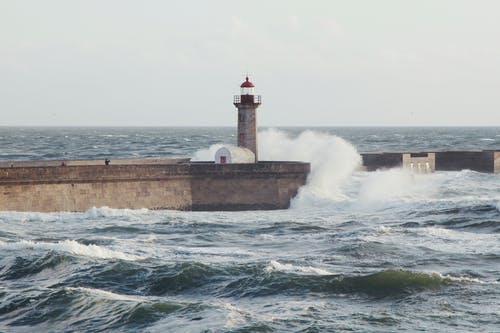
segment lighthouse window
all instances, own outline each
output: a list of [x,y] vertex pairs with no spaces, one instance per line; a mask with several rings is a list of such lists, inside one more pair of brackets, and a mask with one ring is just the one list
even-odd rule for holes
[[245,87],[241,88],[241,94],[244,95],[253,95],[254,93],[254,88],[252,87]]

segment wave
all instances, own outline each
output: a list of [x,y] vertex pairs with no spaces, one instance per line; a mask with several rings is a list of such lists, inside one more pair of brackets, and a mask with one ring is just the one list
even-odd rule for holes
[[329,275],[334,274],[325,270],[309,266],[303,267],[305,266],[298,266],[291,264],[282,264],[277,261],[273,260],[265,268],[265,272],[271,272],[276,271],[288,273],[303,274]]
[[496,203],[486,200],[483,202],[476,200],[472,204],[468,201],[461,205],[456,204],[449,208],[431,209],[416,215],[420,217],[425,217],[426,221],[421,225],[426,226],[440,226],[452,229],[461,229],[473,231],[493,233],[500,232],[500,217],[498,208]]
[[319,198],[326,198],[330,200],[343,200],[347,198],[343,187],[347,185],[351,174],[361,166],[361,157],[353,146],[342,138],[332,135],[308,130],[301,133],[296,137],[292,138],[284,132],[274,129],[270,129],[259,133],[259,152],[262,160],[282,160],[303,161],[311,163],[311,171],[305,186],[300,189],[292,204],[293,207],[307,206]]
[[[39,326],[44,332],[49,326],[51,331],[95,331],[97,327],[104,331],[112,331],[124,329],[136,331],[140,331],[153,323],[181,310],[187,314],[199,311],[195,304],[186,304],[155,299],[151,300],[141,299],[120,295],[97,289],[67,287],[62,289],[30,290],[23,294],[19,294],[7,300],[0,305],[0,322],[11,329],[18,326],[29,326],[32,330]],[[15,316],[7,315],[14,312]],[[1,317],[6,314],[5,318]]]
[[[359,171],[361,164],[361,157],[354,146],[340,137],[315,131],[307,130],[294,137],[281,130],[269,129],[259,132],[259,151],[260,159],[273,161],[286,160],[311,162],[311,170],[305,186],[301,187],[297,195],[291,202],[291,208],[325,207],[345,203],[350,204],[349,208],[355,210],[378,209],[415,202],[427,202],[464,200],[469,201],[497,198],[498,181],[489,175],[467,170],[451,172],[438,172],[430,174],[419,174],[400,168],[367,172]],[[194,154],[193,160],[213,160],[216,151],[223,144],[215,144]]]
[[[78,331],[86,331],[98,328],[105,330],[141,330],[158,322],[157,327],[166,327],[171,318],[178,325],[200,320],[207,314],[206,309],[224,314],[227,327],[244,325],[248,320],[248,314],[228,303],[207,304],[171,301],[178,295],[212,295],[216,297],[253,297],[277,295],[297,295],[318,294],[326,296],[352,294],[367,297],[401,297],[428,290],[436,290],[450,286],[483,282],[474,277],[442,275],[438,273],[391,269],[362,274],[335,274],[320,268],[280,262],[273,260],[267,263],[257,263],[241,265],[211,266],[196,262],[188,262],[149,267],[142,263],[123,261],[108,263],[97,263],[81,268],[75,268],[74,272],[47,288],[35,287],[31,284],[22,290],[3,298],[0,307],[0,329],[23,325],[33,328],[50,326],[56,332],[62,328]],[[52,262],[44,267],[56,267],[58,262],[68,260],[60,255],[52,253],[39,261]]]
[[264,296],[278,294],[302,295],[308,292],[327,294],[362,294],[379,297],[404,295],[431,289],[438,289],[454,283],[465,282],[465,280],[454,280],[436,273],[417,272],[404,270],[386,270],[370,274],[355,276],[338,275],[298,274],[280,271],[267,271],[262,275],[243,277],[227,285],[225,289],[225,295],[231,296],[248,297]]
[[140,257],[135,255],[113,250],[100,246],[92,244],[86,245],[80,243],[74,240],[65,240],[54,243],[46,242],[37,242],[28,240],[24,240],[19,242],[1,242],[0,247],[6,250],[13,250],[18,251],[28,249],[41,250],[45,250],[69,253],[75,255],[88,257],[92,258],[107,259],[136,260],[143,259]]
[[[2,266],[0,270],[0,279],[9,280],[13,280],[18,279],[35,274],[37,274],[47,269],[55,269],[58,265],[71,260],[71,257],[66,255],[51,252],[42,256],[38,256],[34,258],[27,258],[19,256],[15,257],[8,257],[1,261]],[[0,247],[4,247],[3,246],[0,242]]]
[[69,291],[80,292],[90,296],[107,299],[114,300],[130,301],[135,302],[140,302],[145,300],[144,297],[133,295],[128,295],[120,294],[109,291],[94,288],[78,287],[65,287],[64,289]]
[[[344,200],[346,196],[343,189],[353,172],[361,166],[361,157],[353,146],[342,138],[332,135],[308,130],[301,133],[296,137],[289,136],[286,132],[275,129],[269,129],[259,132],[258,146],[260,159],[270,161],[301,161],[311,163],[311,172],[308,177],[306,186],[300,189],[298,195],[292,203],[294,207],[312,204],[320,198],[326,198],[330,200]],[[214,144],[207,149],[203,149],[194,153],[193,160],[213,160],[215,153],[224,144]]]

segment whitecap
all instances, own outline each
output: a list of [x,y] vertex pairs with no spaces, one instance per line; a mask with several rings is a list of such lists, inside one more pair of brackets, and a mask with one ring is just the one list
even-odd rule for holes
[[247,321],[247,317],[249,317],[249,315],[242,310],[238,308],[232,304],[228,302],[223,302],[222,307],[227,311],[226,316],[226,320],[224,326],[225,328],[230,329],[240,326],[244,325]]
[[86,218],[90,218],[92,219],[104,217],[114,217],[133,216],[142,215],[151,211],[145,208],[139,209],[116,209],[105,206],[99,208],[93,207],[85,212],[84,214]]
[[126,253],[110,249],[100,246],[92,244],[86,245],[73,240],[60,241],[56,243],[44,242],[36,242],[28,240],[23,240],[19,242],[6,243],[4,242],[0,243],[1,247],[8,250],[17,250],[32,249],[49,250],[70,253],[75,255],[88,257],[92,258],[107,259],[138,260],[143,258],[136,255]]
[[320,275],[332,275],[333,273],[323,269],[317,268],[310,266],[298,266],[291,264],[282,264],[275,260],[271,260],[269,264],[265,267],[265,271],[270,272],[276,271],[290,273],[300,274],[304,274],[311,275],[309,274]]
[[83,293],[97,296],[108,299],[114,300],[129,301],[136,302],[140,302],[144,301],[139,297],[136,297],[132,296],[119,294],[99,289],[82,287],[66,287],[63,289],[70,291],[82,292]]
[[477,278],[475,278],[464,276],[453,276],[448,274],[444,275],[443,275],[439,273],[433,273],[438,275],[444,280],[449,280],[455,282],[475,283],[480,284],[484,284],[485,282]]

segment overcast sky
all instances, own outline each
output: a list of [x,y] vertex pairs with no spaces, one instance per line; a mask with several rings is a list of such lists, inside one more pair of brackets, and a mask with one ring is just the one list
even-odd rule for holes
[[494,0],[341,0],[296,1],[286,0],[221,1],[215,0],[149,1],[107,0],[0,0],[0,126],[37,125],[62,126],[235,126],[236,114],[231,95],[239,93],[239,86],[248,72],[264,102],[258,113],[260,126],[407,126],[500,125],[500,1]]

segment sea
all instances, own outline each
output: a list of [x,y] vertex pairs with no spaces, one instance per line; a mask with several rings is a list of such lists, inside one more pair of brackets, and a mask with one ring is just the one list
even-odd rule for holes
[[[468,170],[422,174],[400,169],[360,172],[360,152],[448,149],[500,149],[500,127],[468,128],[381,128],[318,127],[314,128],[262,128],[259,133],[259,156],[261,160],[291,160],[311,162],[312,171],[288,210],[227,212],[197,212],[141,209],[135,210],[94,207],[84,212],[0,212],[0,332],[500,332],[500,174],[480,173]],[[236,144],[236,128],[74,128],[0,127],[0,160],[41,160],[98,159],[126,157],[169,157],[188,156],[196,160],[212,160],[216,149],[223,144]]]

